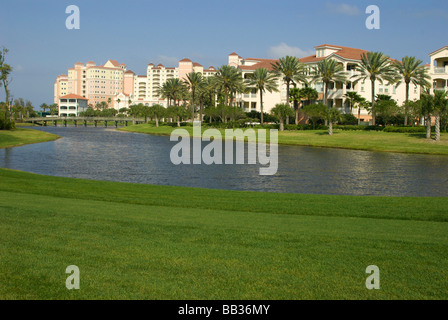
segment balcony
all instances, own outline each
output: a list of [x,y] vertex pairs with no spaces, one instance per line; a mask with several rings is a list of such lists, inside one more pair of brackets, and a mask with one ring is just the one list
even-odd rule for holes
[[434,68],[434,73],[437,74],[448,74],[447,68],[445,67],[437,67],[439,68]]
[[343,98],[343,89],[339,89],[335,90],[333,89],[329,89],[328,92],[328,97],[326,98],[330,99]]

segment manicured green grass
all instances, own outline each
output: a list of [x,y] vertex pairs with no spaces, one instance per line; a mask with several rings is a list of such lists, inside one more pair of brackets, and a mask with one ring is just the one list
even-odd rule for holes
[[36,143],[50,141],[58,139],[60,137],[57,135],[41,131],[29,129],[18,128],[13,130],[0,130],[0,148],[4,148],[18,146],[26,144]]
[[[44,176],[0,168],[0,298],[7,299],[448,299],[448,249],[447,198],[402,198],[331,196],[245,192],[107,182]],[[365,286],[365,268],[373,264],[380,268],[381,290],[367,290]],[[68,291],[65,286],[67,265],[78,265],[81,276],[81,289]]]
[[[397,133],[370,131],[349,131],[335,130],[333,136],[329,136],[327,131],[323,130],[309,130],[304,131],[284,131],[278,133],[279,144],[298,145],[302,146],[325,147],[390,152],[448,155],[448,134],[441,134],[441,141],[437,142],[425,138],[425,133],[416,133],[412,134],[404,133]],[[161,126],[158,128],[149,124],[141,124],[122,128],[118,130],[161,135],[169,135],[174,128],[167,126]],[[186,129],[192,134],[192,127],[182,127],[182,129]],[[223,136],[224,130],[220,129]]]
[[15,125],[17,127],[34,127],[39,126],[39,125],[31,123],[24,122],[26,123],[20,123],[16,122]]

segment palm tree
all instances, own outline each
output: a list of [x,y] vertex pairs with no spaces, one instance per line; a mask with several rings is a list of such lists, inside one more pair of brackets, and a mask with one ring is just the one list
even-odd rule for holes
[[325,109],[324,115],[329,124],[328,131],[328,133],[331,137],[333,134],[333,123],[338,120],[340,120],[340,111],[337,109],[333,107]]
[[276,104],[276,106],[271,110],[271,114],[278,118],[280,123],[280,131],[284,131],[284,120],[293,115],[294,114],[293,110],[290,106],[289,104]]
[[213,100],[214,91],[215,91],[214,85],[212,82],[213,77],[209,77],[207,78],[203,78],[203,81],[202,81],[197,89],[196,93],[197,99],[199,102],[199,107],[200,113],[199,118],[201,122],[203,120],[203,116],[204,104],[208,102],[210,106],[211,105],[213,104],[212,100]]
[[355,83],[361,80],[371,79],[371,83],[372,119],[372,124],[375,125],[375,82],[378,80],[381,84],[385,81],[392,83],[396,82],[397,76],[395,69],[391,64],[389,56],[385,55],[380,52],[369,52],[361,54],[361,63],[356,69],[361,73],[358,75],[354,75],[353,78],[355,78]]
[[[365,99],[356,92],[352,91],[350,91],[345,94],[345,97],[348,102],[349,101],[350,110],[350,114],[352,114],[353,107],[354,107],[357,102],[358,104],[364,101]],[[361,110],[360,106],[358,106],[358,125],[360,125],[360,110]]]
[[40,106],[40,107],[43,111],[44,114],[45,112],[46,111],[44,110],[49,109],[49,107],[46,103],[42,103]]
[[308,104],[312,103],[310,102],[317,99],[318,97],[318,93],[316,90],[316,89],[310,87],[306,87],[301,89],[300,90],[301,94],[303,97],[307,102],[307,104]]
[[184,84],[181,80],[177,78],[172,78],[174,79],[168,79],[162,86],[157,89],[157,95],[163,99],[167,99],[168,101],[168,105],[172,104],[171,103],[171,99],[175,105],[177,100],[177,106],[182,98],[184,93],[186,89]]
[[327,59],[320,61],[317,65],[313,67],[312,76],[313,76],[311,82],[322,81],[324,84],[324,90],[323,103],[328,106],[327,101],[327,97],[328,87],[331,82],[345,82],[347,79],[347,74],[344,70],[343,65],[332,59]]
[[166,113],[166,109],[162,106],[158,104],[153,105],[155,106],[150,107],[150,114],[155,117],[156,125],[156,127],[159,127],[159,118],[163,117]]
[[277,76],[282,78],[286,84],[286,100],[289,105],[290,84],[295,83],[302,82],[307,83],[306,74],[306,69],[304,65],[300,63],[298,58],[291,56],[286,56],[281,58],[276,62],[272,64],[273,70],[277,75]]
[[191,120],[193,123],[194,119],[194,106],[195,94],[197,89],[201,84],[203,82],[203,78],[201,73],[197,72],[192,72],[188,74],[187,73],[185,83],[191,92],[192,97],[191,106]]
[[97,109],[104,110],[108,108],[108,106],[107,102],[103,101],[102,102],[96,105]]
[[270,92],[278,92],[277,83],[277,78],[276,74],[271,73],[265,68],[259,68],[254,71],[246,81],[249,86],[258,90],[260,94],[261,121],[261,125],[263,125],[263,92],[267,91]]
[[355,103],[359,103],[361,101],[362,97],[356,92],[352,91],[349,91],[344,95],[347,101],[349,102],[350,112],[352,114],[353,107]]
[[239,71],[235,68],[227,65],[222,65],[218,70],[214,77],[214,80],[217,87],[224,91],[224,98],[225,96],[224,104],[228,106],[228,100],[229,94],[233,89],[241,84],[243,80]]
[[298,124],[299,112],[299,101],[301,101],[303,97],[304,98],[302,90],[298,88],[294,88],[290,89],[290,101],[292,101],[295,112],[295,122],[296,126]]
[[406,93],[405,106],[404,110],[405,114],[404,125],[407,126],[408,122],[408,112],[409,90],[409,86],[411,82],[416,86],[430,87],[429,81],[431,78],[428,74],[425,68],[422,64],[422,61],[413,57],[404,56],[401,62],[396,60],[393,64],[394,69],[395,68],[397,73],[401,76],[401,80],[398,81],[397,86],[404,80],[406,87]]

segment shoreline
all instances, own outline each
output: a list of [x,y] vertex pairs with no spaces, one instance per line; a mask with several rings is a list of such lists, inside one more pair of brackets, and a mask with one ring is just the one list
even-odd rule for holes
[[[278,145],[297,146],[319,148],[328,148],[346,150],[368,151],[375,152],[398,153],[405,154],[428,155],[448,156],[448,141],[446,133],[444,141],[439,144],[433,140],[425,140],[423,146],[429,148],[432,146],[442,149],[446,147],[444,151],[430,151],[432,152],[416,150],[400,150],[393,147],[389,149],[380,149],[385,145],[380,142],[377,146],[339,145],[331,145],[330,143],[334,141],[338,134],[343,133],[343,134],[356,136],[360,132],[352,131],[343,131],[335,130],[333,137],[327,136],[328,140],[325,142],[317,142],[313,143],[297,141],[285,141],[288,136],[294,134],[298,136],[302,134],[308,136],[312,133],[319,135],[325,136],[325,130],[305,130],[303,131],[287,131],[279,132],[278,139]],[[119,131],[148,134],[160,136],[170,136],[172,132],[157,132],[157,130],[162,130],[165,128],[171,128],[172,130],[179,129],[185,129],[191,133],[192,127],[161,127],[157,128],[152,126],[144,125],[144,127],[134,128],[141,125],[136,125],[115,129]],[[370,136],[379,135],[388,135],[392,137],[400,135],[409,135],[405,133],[364,132],[361,132],[360,135]],[[224,129],[217,129],[221,132],[223,141],[225,139],[224,134]],[[269,143],[269,138],[267,138],[266,143]],[[150,129],[147,131],[144,129]]]
[[0,130],[0,149],[7,148],[17,147],[25,145],[45,142],[54,141],[62,138],[61,136],[43,131],[19,127],[13,130]]

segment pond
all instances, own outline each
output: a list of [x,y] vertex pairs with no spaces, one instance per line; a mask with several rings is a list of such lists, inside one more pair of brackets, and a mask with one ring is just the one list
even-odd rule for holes
[[87,127],[43,127],[37,129],[57,134],[63,137],[55,141],[28,145],[12,148],[0,149],[0,166],[13,169],[48,175],[101,180],[220,189],[296,193],[354,195],[397,196],[448,196],[448,157],[442,156],[405,154],[278,145],[278,172],[271,176],[259,175],[260,164],[192,165],[175,165],[170,162],[170,150],[177,142],[172,141],[166,136],[158,136],[118,131],[114,129]]

